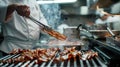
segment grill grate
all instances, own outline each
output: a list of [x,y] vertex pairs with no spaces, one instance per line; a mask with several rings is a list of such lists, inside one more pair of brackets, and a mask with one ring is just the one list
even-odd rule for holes
[[[32,61],[22,62],[16,64],[12,63],[13,64],[5,63],[7,64],[3,63],[0,63],[0,67],[14,67],[12,66],[17,67],[27,67],[25,66],[30,67],[59,67],[57,66],[62,67],[106,67],[108,66],[104,64],[102,59],[98,56],[99,57],[95,57],[91,59],[87,60],[80,60],[76,58],[80,58],[78,57],[70,59],[72,60],[67,60],[62,62],[56,63],[53,62],[53,60],[55,57],[50,61],[48,62],[44,62],[41,64],[35,64],[35,60]],[[6,60],[10,58],[15,58],[21,56],[19,55],[10,55],[6,56],[0,59],[1,61],[2,59]]]

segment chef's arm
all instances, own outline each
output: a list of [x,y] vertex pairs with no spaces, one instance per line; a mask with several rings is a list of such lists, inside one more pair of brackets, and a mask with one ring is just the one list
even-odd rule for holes
[[12,14],[15,10],[17,6],[16,4],[11,4],[13,5],[9,5],[7,8],[7,10],[5,20],[6,22],[10,17],[11,19]]
[[9,5],[7,8],[7,11],[5,21],[6,21],[10,18],[11,18],[12,15],[15,10],[16,10],[17,13],[21,16],[29,17],[30,13],[30,9],[27,5],[23,5],[11,4],[13,5]]

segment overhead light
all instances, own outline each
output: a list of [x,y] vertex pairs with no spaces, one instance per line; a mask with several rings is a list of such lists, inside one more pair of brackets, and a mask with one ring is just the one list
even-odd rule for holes
[[43,1],[39,0],[36,2],[39,4],[44,4],[57,3],[73,3],[77,1],[78,0],[47,0]]

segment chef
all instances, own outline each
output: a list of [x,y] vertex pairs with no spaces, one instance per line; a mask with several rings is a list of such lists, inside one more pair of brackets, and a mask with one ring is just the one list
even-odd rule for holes
[[[119,26],[120,24],[120,15],[114,14],[113,15],[114,11],[115,13],[119,13],[117,12],[116,11],[115,7],[112,7],[112,13],[112,14],[105,12],[102,10],[101,11],[97,10],[97,14],[101,17],[99,18],[94,22],[97,24],[106,24],[110,25],[112,22],[112,26],[114,30],[120,30]],[[114,6],[115,6],[115,5],[114,4]],[[113,11],[113,9],[114,9],[114,10]]]
[[29,49],[34,47],[36,42],[39,40],[40,32],[40,27],[28,18],[29,16],[30,15],[41,22],[46,25],[48,25],[47,22],[42,13],[40,10],[39,6],[36,2],[36,0],[0,0],[0,21],[2,24],[2,28],[4,37],[4,41],[0,45],[0,53],[1,51],[3,55],[4,55],[8,53],[12,50],[16,48],[17,50],[17,48],[24,49]]

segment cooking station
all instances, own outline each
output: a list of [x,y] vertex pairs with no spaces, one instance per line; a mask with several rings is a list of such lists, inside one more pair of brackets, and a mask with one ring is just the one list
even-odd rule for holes
[[[24,66],[31,67],[86,67],[90,66],[91,67],[95,66],[100,67],[98,66],[103,67],[107,67],[107,65],[105,65],[103,60],[98,56],[99,57],[96,57],[90,60],[84,60],[86,61],[82,60],[78,60],[78,57],[77,57],[73,59],[67,60],[62,62],[56,63],[53,62],[53,59],[50,59],[52,60],[48,62],[44,62],[41,64],[35,64],[35,60],[32,61],[22,62],[16,64],[12,63],[13,64],[5,63],[1,63],[0,65],[3,67],[14,67],[12,66],[17,67],[26,67]],[[2,61],[2,59],[6,60],[6,59],[18,57],[20,55],[9,55],[3,58],[1,58]]]
[[[22,0],[18,1],[19,0],[0,0],[0,50],[0,67],[120,67],[120,0],[58,0],[25,0],[27,1]],[[3,52],[9,52],[9,54],[5,55],[6,53]],[[22,48],[20,49],[14,49],[15,48]],[[22,8],[25,6],[27,8]],[[26,17],[26,14],[30,14],[28,15]],[[37,40],[37,43],[33,43],[36,42]],[[13,50],[11,51],[12,48]]]
[[[120,61],[120,47],[118,46],[119,44],[117,43],[120,43],[111,37],[106,38],[107,40],[109,39],[114,40],[110,42],[104,41],[104,42],[98,39],[94,38],[94,34],[89,33],[89,30],[88,32],[87,30],[88,34],[84,34],[85,37],[82,37],[83,35],[83,33],[81,33],[86,31],[85,29],[83,32],[82,30],[78,32],[78,29],[76,32],[76,28],[70,28],[66,30],[64,34],[68,34],[66,36],[69,38],[68,40],[68,41],[56,41],[58,40],[51,42],[53,43],[52,44],[56,44],[54,45],[50,45],[51,43],[48,43],[49,44],[45,46],[45,45],[40,47],[40,46],[33,49],[42,48],[40,49],[45,48],[46,50],[50,48],[59,48],[61,52],[62,50],[64,53],[64,49],[66,48],[70,48],[70,49],[74,47],[76,48],[74,49],[81,52],[81,57],[83,58],[79,59],[80,57],[79,55],[75,55],[75,57],[70,57],[72,58],[64,60],[57,62],[55,62],[55,57],[56,59],[59,55],[60,57],[60,52],[58,51],[56,51],[53,57],[49,60],[44,62],[44,60],[42,63],[38,64],[36,62],[37,59],[27,60],[29,61],[19,62],[15,63],[15,60],[14,59],[21,56],[20,52],[19,54],[11,54],[4,57],[0,58],[0,66],[3,67],[119,67],[120,65],[118,61]],[[89,54],[85,56],[85,52],[89,51],[89,50],[93,52],[97,52],[98,55],[96,56],[95,54],[91,54],[91,57]],[[74,40],[75,37],[76,39],[77,40],[79,38],[80,40],[78,40],[80,44],[79,46],[77,43],[73,43],[73,42],[77,42],[75,41],[71,42],[69,40]],[[5,60],[10,60],[8,59],[12,59],[12,62],[8,61]],[[88,59],[83,59],[85,57]],[[88,57],[88,56],[90,56],[89,60]],[[69,42],[69,43],[65,43],[68,42]],[[70,38],[71,37],[72,37],[71,39]],[[80,38],[78,37],[80,37],[82,38]],[[58,46],[57,44],[58,42]],[[79,36],[76,36],[77,35]]]

